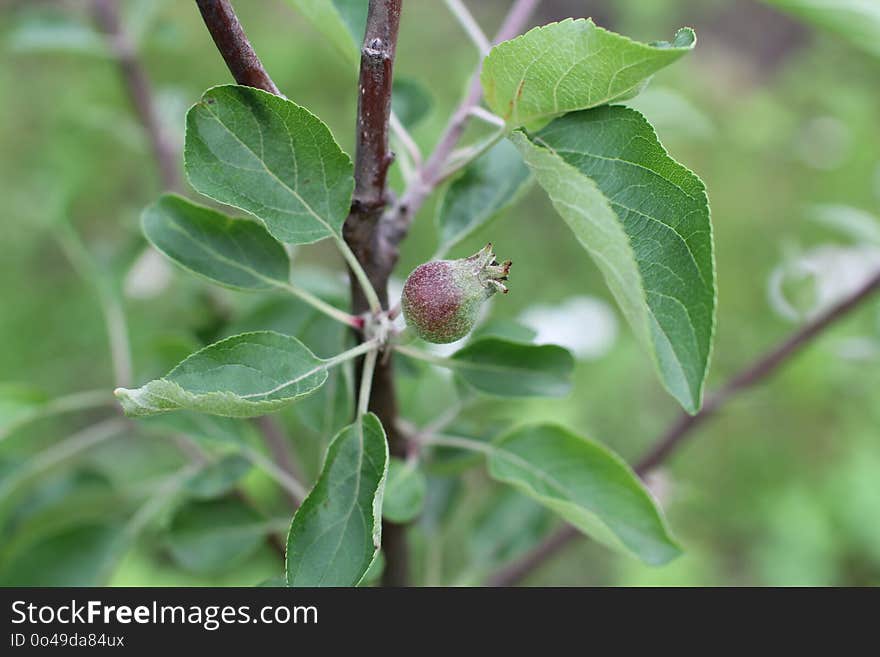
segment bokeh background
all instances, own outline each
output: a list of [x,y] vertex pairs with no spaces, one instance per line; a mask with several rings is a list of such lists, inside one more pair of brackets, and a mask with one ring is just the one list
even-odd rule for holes
[[[139,425],[93,443],[95,425],[115,416],[112,404],[22,422],[44,400],[113,387],[114,373],[101,304],[124,311],[137,382],[155,377],[203,343],[253,326],[312,336],[320,356],[343,339],[283,299],[248,296],[214,288],[149,256],[138,226],[139,212],[163,190],[154,158],[105,43],[91,24],[87,2],[0,1],[0,196],[3,200],[0,248],[0,382],[0,483],[0,584],[252,585],[281,574],[281,561],[266,532],[282,529],[290,515],[279,487],[216,437],[217,426],[192,431],[197,440]],[[683,24],[695,27],[700,42],[693,54],[656,76],[648,90],[631,103],[648,116],[671,154],[701,176],[708,186],[715,232],[719,288],[718,332],[708,387],[716,387],[880,266],[880,54],[750,0],[545,0],[532,22],[592,15],[599,24],[643,41],[667,39]],[[664,568],[650,568],[585,541],[575,542],[525,581],[545,585],[880,585],[880,302],[873,300],[836,326],[767,383],[736,399],[695,433],[651,483],[687,553]],[[565,399],[503,403],[481,398],[466,409],[460,430],[476,434],[523,421],[556,420],[635,459],[678,413],[616,309],[597,271],[535,188],[520,204],[452,253],[465,256],[489,240],[516,264],[511,294],[493,304],[491,319],[527,323],[545,340],[568,344],[578,355],[575,392]],[[451,456],[432,464],[428,512],[412,531],[414,581],[431,584],[472,584],[540,539],[557,522],[524,499],[489,482],[481,469]],[[322,117],[350,153],[355,111],[355,73],[287,2],[261,0],[235,3],[241,19],[270,74],[289,97]],[[164,127],[180,150],[185,109],[209,86],[228,82],[228,74],[192,2],[122,1],[125,23],[154,88]],[[475,51],[442,2],[406,0],[395,75],[420,80],[431,92],[433,107],[412,133],[424,151],[430,149],[475,65]],[[319,403],[279,414],[306,479],[315,475],[330,431],[347,417],[343,401],[321,396]],[[404,418],[423,424],[452,404],[457,386],[438,372],[415,378],[402,366],[400,388]],[[330,298],[346,294],[339,260],[331,247],[320,245],[296,253],[303,281]],[[434,203],[423,210],[402,253],[398,279],[435,252]],[[206,479],[179,491],[174,474],[206,454],[221,461]],[[508,2],[484,0],[468,3],[487,33],[494,32]],[[251,513],[260,510],[248,531],[212,536],[211,519]],[[249,427],[243,424],[234,440],[271,457]]]

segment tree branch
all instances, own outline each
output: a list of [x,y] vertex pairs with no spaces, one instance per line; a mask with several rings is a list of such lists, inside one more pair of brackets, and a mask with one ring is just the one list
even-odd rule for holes
[[134,45],[122,26],[118,9],[118,0],[93,0],[92,6],[95,21],[110,42],[126,86],[127,93],[150,142],[159,170],[163,186],[168,189],[175,189],[179,187],[180,181],[179,156],[171,140],[164,130],[159,119],[154,100],[154,92],[144,69],[139,62]]
[[653,448],[639,460],[634,470],[642,476],[665,460],[688,434],[712,415],[734,395],[763,381],[831,325],[859,306],[880,289],[880,272],[878,272],[858,290],[816,317],[788,338],[731,379],[714,394],[708,397],[696,415],[681,414],[677,421],[656,442]]
[[[399,244],[405,237],[413,220],[427,198],[442,181],[444,172],[450,157],[461,137],[474,108],[478,106],[482,97],[482,89],[480,79],[481,63],[472,77],[467,93],[450,118],[434,150],[422,166],[416,171],[416,175],[390,213],[388,220],[387,240],[394,245]],[[510,39],[521,33],[540,0],[515,0],[492,42],[497,43]]]
[[206,26],[235,81],[241,85],[257,88],[279,96],[283,96],[267,73],[244,31],[230,3],[226,0],[195,0]]
[[[356,184],[352,208],[344,228],[345,238],[377,292],[384,308],[388,307],[387,283],[398,257],[398,248],[416,211],[433,188],[423,182],[434,178],[421,173],[416,177],[417,201],[410,204],[408,212],[384,214],[389,199],[386,189],[386,174],[393,157],[388,148],[392,76],[401,5],[401,0],[371,0],[361,58],[357,128],[357,144],[355,170]],[[383,358],[375,367],[369,407],[378,416],[386,430],[392,455],[405,457],[407,446],[397,429],[398,409],[395,391],[392,358]],[[382,581],[384,585],[401,586],[408,584],[408,555],[404,526],[386,522],[383,526],[383,549],[386,563]],[[448,128],[430,161],[424,165],[440,173],[463,130],[471,106],[479,102],[481,94],[479,79],[474,80],[464,109],[459,109],[451,120],[454,134],[450,137]],[[509,38],[521,29],[538,0],[517,0],[499,33],[499,39]],[[365,312],[369,309],[361,287],[351,275],[351,291],[354,314]],[[396,214],[403,215],[404,221],[395,218]]]
[[[385,242],[376,227],[388,200],[386,185],[387,171],[393,157],[389,149],[389,129],[393,67],[401,9],[401,0],[370,0],[360,65],[355,166],[355,188],[350,214],[344,226],[344,237],[377,293],[382,307],[388,308],[388,280],[397,259],[396,246]],[[383,358],[375,366],[370,393],[368,408],[378,416],[387,434],[390,452],[394,455],[405,454],[405,445],[396,432],[398,411],[391,358]],[[408,583],[408,553],[404,526],[383,522],[383,551],[386,563],[382,584],[403,587]],[[368,312],[369,303],[355,275],[350,270],[350,284],[353,314]],[[358,379],[363,374],[363,358],[357,364]]]
[[400,0],[370,2],[366,33],[361,53],[358,105],[354,203],[363,212],[375,207],[384,208],[387,170],[393,159],[389,146],[389,130],[393,68],[401,7]]
[[[355,187],[350,214],[344,226],[345,239],[364,268],[384,307],[387,307],[387,295],[384,290],[397,258],[396,248],[382,241],[375,227],[388,201],[386,186],[387,171],[393,159],[389,144],[393,67],[402,0],[370,1],[364,41],[362,47],[358,94],[357,127],[355,166]],[[363,298],[363,292],[358,285],[352,284],[354,314],[370,309]]]
[[[880,290],[880,272],[877,272],[856,291],[809,322],[791,336],[736,375],[717,392],[708,397],[700,411],[694,415],[682,414],[637,463],[633,469],[641,478],[666,460],[690,434],[692,430],[712,416],[728,401],[737,394],[762,382],[774,373],[830,326],[847,315]],[[552,534],[536,547],[515,561],[501,568],[486,581],[489,586],[510,586],[516,584],[576,539],[583,536],[577,529],[568,525]]]

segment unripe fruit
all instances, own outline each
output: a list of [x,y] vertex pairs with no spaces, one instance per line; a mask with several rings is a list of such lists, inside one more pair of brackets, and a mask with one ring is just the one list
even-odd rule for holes
[[410,274],[405,283],[402,296],[402,309],[408,326],[412,327],[420,338],[432,343],[449,343],[461,339],[475,327],[481,305],[497,291],[508,292],[503,282],[507,280],[511,261],[500,264],[496,261],[491,243],[475,254],[464,259],[432,261],[421,265]]

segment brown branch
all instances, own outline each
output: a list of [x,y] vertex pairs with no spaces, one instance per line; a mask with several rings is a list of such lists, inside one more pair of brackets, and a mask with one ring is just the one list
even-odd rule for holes
[[[393,209],[393,214],[389,218],[388,241],[396,245],[404,239],[416,215],[428,197],[443,180],[443,174],[450,157],[465,130],[472,109],[479,104],[482,97],[479,66],[472,77],[467,93],[450,118],[435,148],[423,165],[417,171],[412,182],[407,188]],[[521,33],[540,0],[516,0],[509,11],[493,40],[495,44],[510,39]]]
[[516,560],[502,567],[487,579],[486,585],[492,587],[499,587],[512,586],[518,583],[544,563],[556,555],[576,539],[583,536],[573,525],[565,525],[545,539],[538,545]]
[[[387,201],[386,174],[393,157],[388,145],[393,67],[401,9],[401,0],[370,0],[360,63],[355,166],[355,189],[350,214],[344,226],[344,238],[366,273],[384,308],[388,307],[388,280],[397,259],[397,250],[383,240],[376,228]],[[382,358],[375,368],[368,408],[377,415],[385,428],[392,455],[403,455],[406,445],[396,432],[398,411],[394,381],[393,360]],[[408,552],[404,526],[383,521],[383,551],[385,558],[383,585],[404,586],[408,583]],[[369,304],[355,276],[349,272],[353,314],[368,312]],[[362,360],[357,363],[358,378],[362,370]]]
[[[733,396],[762,382],[774,373],[830,326],[847,315],[880,290],[880,271],[865,282],[857,291],[831,307],[809,322],[791,336],[736,375],[717,392],[708,398],[699,412],[694,415],[682,414],[637,463],[633,469],[641,478],[666,460],[690,434],[692,430],[714,415]],[[510,586],[516,584],[583,534],[569,524],[553,533],[540,544],[520,558],[497,571],[486,581],[489,586]]]
[[817,316],[783,342],[736,375],[713,395],[709,396],[698,413],[694,415],[682,414],[646,455],[638,461],[635,471],[642,476],[665,460],[691,431],[711,416],[734,395],[759,383],[771,375],[781,366],[830,326],[856,308],[880,289],[880,271],[855,292]]
[[391,106],[393,67],[400,16],[401,1],[371,3],[364,43],[361,52],[357,122],[357,145],[355,163],[355,176],[356,184],[353,198],[358,210],[365,211],[375,207],[384,208],[387,171],[394,157],[389,149],[389,125]]
[[[387,171],[393,157],[388,147],[388,139],[393,66],[401,4],[400,0],[371,0],[361,58],[357,128],[356,186],[351,213],[345,224],[345,238],[377,292],[383,307],[388,308],[387,283],[398,257],[398,246],[418,208],[433,188],[426,184],[417,186],[419,198],[411,201],[399,218],[392,211],[390,220],[382,215],[388,201],[385,183]],[[397,430],[398,410],[394,384],[393,361],[388,358],[380,361],[375,370],[369,408],[378,415],[387,433],[391,452],[394,456],[406,457],[407,443]],[[385,557],[384,586],[405,586],[408,582],[408,555],[405,526],[383,522],[383,550]],[[424,165],[441,170],[462,133],[471,107],[480,101],[481,93],[479,79],[475,78],[467,97],[453,116],[431,159]],[[539,0],[516,0],[499,33],[499,40],[509,38],[519,32]],[[368,305],[358,282],[350,276],[354,314],[367,312]],[[434,181],[436,176],[422,174],[419,179]]]
[[168,189],[178,188],[180,181],[179,156],[171,140],[162,127],[156,108],[152,86],[144,69],[139,62],[134,45],[122,26],[118,9],[118,0],[93,0],[92,6],[95,21],[109,41],[123,77],[128,95],[149,140],[156,160],[163,185]]
[[[376,230],[377,222],[388,201],[386,186],[387,171],[393,159],[389,146],[389,127],[394,60],[401,7],[401,0],[370,1],[364,41],[362,45],[358,94],[355,170],[355,187],[350,214],[344,226],[345,239],[363,267],[380,297],[382,304],[387,307],[387,280],[397,260],[397,251],[381,240]],[[352,279],[353,309],[355,314],[366,311],[369,307],[360,286]]]
[[235,81],[241,85],[257,88],[281,96],[280,91],[266,72],[260,60],[248,39],[230,3],[226,0],[195,0],[205,24]]

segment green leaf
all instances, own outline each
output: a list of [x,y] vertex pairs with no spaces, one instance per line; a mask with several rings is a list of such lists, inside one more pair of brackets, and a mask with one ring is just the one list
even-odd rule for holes
[[38,53],[80,54],[104,57],[112,56],[107,39],[89,23],[80,19],[70,10],[58,10],[46,8],[46,10],[26,14],[17,22],[6,36],[9,49],[14,52],[31,54]]
[[99,586],[107,584],[102,577],[105,571],[105,565],[112,557],[118,542],[119,528],[111,525],[91,523],[73,527],[68,527],[44,536],[14,552],[0,567],[0,587],[23,586],[66,587]]
[[210,451],[239,448],[248,441],[248,434],[254,430],[251,425],[232,418],[206,415],[200,412],[183,410],[171,413],[138,417],[137,424],[153,434],[163,433],[167,435],[182,434],[198,442],[201,446]]
[[[60,534],[68,530],[94,524],[105,526],[124,520],[129,511],[127,495],[129,491],[115,486],[108,478],[89,469],[65,469],[60,471],[45,473],[20,494],[5,497],[0,504],[3,518],[0,533],[4,533],[4,540],[0,544],[0,565],[16,559],[15,554],[27,554],[37,545],[50,541],[52,536]],[[6,474],[6,463],[0,462],[0,482]]]
[[517,131],[511,137],[558,211],[601,270],[611,290],[636,333],[653,357],[664,385],[689,413],[699,410],[710,355],[715,319],[715,278],[712,232],[705,188],[699,178],[668,156],[650,125],[638,112],[618,105],[574,113],[559,118],[539,132],[528,135]]
[[39,415],[40,411],[48,401],[48,397],[40,390],[22,384],[12,383],[0,383],[0,440],[18,426]]
[[392,110],[403,125],[408,128],[412,128],[424,119],[431,111],[433,104],[433,99],[428,89],[420,81],[409,78],[397,78],[393,80],[392,99]]
[[411,521],[419,515],[423,508],[427,491],[427,481],[424,474],[415,463],[407,462],[397,458],[392,458],[389,465],[388,478],[385,489],[382,511],[384,517],[393,522],[404,523]]
[[252,465],[251,461],[237,454],[227,454],[206,465],[185,482],[185,490],[193,497],[199,499],[210,499],[229,493],[251,469]]
[[848,41],[853,45],[874,56],[880,56],[880,4],[874,0],[765,0],[768,4],[820,27],[835,33]]
[[[270,330],[295,337],[305,344],[319,357],[330,357],[341,352],[350,336],[348,327],[327,316],[306,302],[298,298],[284,295],[269,297],[262,300],[222,329],[222,337],[228,337],[240,333],[265,330]],[[347,298],[324,294],[321,290],[303,285],[305,289],[333,305],[342,306],[348,305]],[[307,279],[306,273],[302,268],[298,268],[298,278]],[[322,271],[321,275],[333,278],[333,273],[329,271]]]
[[571,375],[574,365],[574,360],[568,351],[555,345],[536,345],[519,343],[500,338],[488,337],[474,340],[451,356],[451,365],[459,375],[473,387],[483,392],[504,397],[523,397],[528,396],[559,397],[567,394],[571,387]]
[[[431,474],[448,477],[458,477],[468,470],[480,465],[482,461],[482,456],[477,450],[445,445],[436,445],[432,447],[430,460],[424,464],[425,470]],[[490,443],[494,434],[483,432],[474,431],[471,426],[461,423],[452,423],[444,431],[452,434],[457,437],[464,438],[473,444]]]
[[188,178],[196,190],[217,201],[245,210],[263,221],[271,234],[281,241],[300,244],[309,243],[341,234],[341,228],[348,214],[354,184],[352,161],[340,148],[325,124],[307,110],[290,101],[257,89],[233,85],[210,88],[189,111],[186,119],[185,167]]
[[194,502],[185,505],[175,515],[170,525],[167,546],[174,561],[187,570],[197,573],[217,573],[225,571],[243,561],[257,549],[270,528],[265,519],[253,509],[235,498],[221,500]]
[[598,27],[589,19],[568,20],[535,28],[523,35],[495,46],[485,60],[481,77],[486,102],[493,112],[504,118],[510,128],[527,125],[572,111],[600,106],[637,92],[647,79],[657,71],[674,62],[693,48],[696,40],[693,30],[686,28],[679,30],[671,43],[643,44]]
[[388,450],[384,429],[375,414],[367,414],[341,431],[330,444],[322,472],[315,486],[295,514],[291,524],[287,545],[287,581],[290,586],[355,586],[362,580],[380,548],[382,502],[389,461]]
[[369,568],[358,585],[359,586],[374,586],[378,584],[384,571],[385,565],[385,560],[383,552],[380,549],[377,553]]
[[165,195],[142,214],[142,229],[148,240],[163,254],[184,268],[219,284],[236,289],[264,290],[289,281],[289,259],[284,247],[269,234],[261,223],[250,219],[235,219],[207,207],[194,204],[179,195]]
[[346,26],[356,47],[359,48],[364,39],[369,5],[369,0],[332,0],[333,4]]
[[359,46],[363,40],[368,4],[368,0],[289,0],[294,7],[309,20],[320,33],[350,62],[355,66],[359,61]]
[[502,487],[481,512],[469,534],[467,543],[473,569],[485,573],[491,568],[511,561],[535,546],[546,533],[552,516],[543,505],[509,487]]
[[510,484],[555,512],[586,534],[611,547],[621,549],[653,565],[661,565],[678,556],[681,550],[671,536],[661,512],[638,478],[620,458],[602,446],[575,434],[562,427],[550,425],[539,425],[518,429],[497,439],[488,457],[489,473],[494,479]]
[[[223,329],[227,335],[256,330],[273,330],[286,335],[292,335],[308,346],[319,357],[330,357],[343,351],[350,340],[350,331],[346,326],[328,317],[307,303],[284,295],[268,299],[232,324]],[[354,396],[350,386],[352,375],[344,368],[335,368],[328,372],[328,379],[318,391],[297,403],[294,412],[297,424],[289,429],[295,432],[303,432],[296,448],[301,459],[319,468],[327,443],[343,427],[350,423],[353,413]],[[347,299],[323,292],[324,300],[339,306],[347,306]],[[297,281],[308,283],[307,271],[301,267],[297,269]],[[319,273],[324,279],[333,278],[330,273],[323,271]],[[315,293],[324,291],[314,288],[306,288]]]
[[137,389],[118,388],[114,393],[120,401],[126,414],[130,416],[142,416],[182,409],[196,410],[201,412],[230,417],[252,417],[274,411],[317,390],[326,381],[328,361],[320,360],[296,338],[268,331],[237,335],[213,344],[189,356],[163,378],[152,381]]
[[501,319],[491,319],[474,330],[473,335],[474,338],[483,337],[495,337],[521,343],[532,343],[537,335],[536,331],[529,327],[516,321]]
[[440,250],[444,252],[487,224],[519,199],[531,180],[530,171],[513,145],[507,140],[500,142],[474,161],[450,184],[439,205],[436,222],[440,240]]

